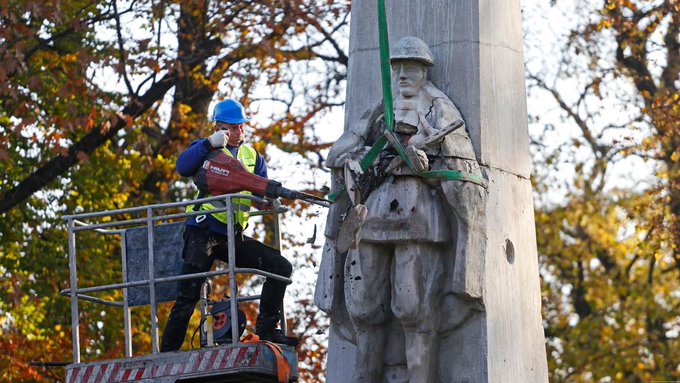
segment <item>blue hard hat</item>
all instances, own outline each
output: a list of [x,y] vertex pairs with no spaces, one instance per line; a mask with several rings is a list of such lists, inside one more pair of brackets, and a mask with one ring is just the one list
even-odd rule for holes
[[225,99],[225,100],[218,102],[215,107],[213,112],[213,116],[211,121],[232,124],[240,124],[249,122],[249,120],[246,116],[244,106],[239,102],[232,99]]

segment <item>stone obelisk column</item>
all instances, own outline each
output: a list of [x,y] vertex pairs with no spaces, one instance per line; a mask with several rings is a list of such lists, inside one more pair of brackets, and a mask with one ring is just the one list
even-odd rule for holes
[[[430,72],[430,80],[454,102],[461,112],[474,147],[477,158],[489,180],[486,214],[487,220],[483,322],[479,326],[446,345],[448,349],[440,357],[459,352],[462,344],[468,351],[464,365],[453,364],[440,374],[445,382],[547,382],[547,365],[540,308],[541,302],[530,177],[531,167],[528,135],[519,0],[390,0],[386,2],[390,44],[407,35],[419,37],[431,48],[436,63]],[[362,117],[362,113],[382,99],[379,59],[377,0],[354,0],[352,10],[345,129],[349,129]],[[331,326],[326,380],[330,383],[351,382],[355,350],[353,344],[343,339],[338,329]],[[319,283],[326,283],[320,276]]]

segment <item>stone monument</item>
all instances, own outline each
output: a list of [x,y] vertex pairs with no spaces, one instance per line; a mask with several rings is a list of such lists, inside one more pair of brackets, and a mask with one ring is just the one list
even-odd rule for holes
[[[376,1],[353,1],[345,133],[332,148],[326,164],[333,169],[332,189],[338,196],[329,213],[324,250],[314,302],[332,317],[326,380],[330,383],[359,382],[547,382],[547,369],[540,313],[540,292],[534,230],[519,18],[519,1],[511,0],[500,5],[489,1],[390,1],[387,13],[390,37],[395,122],[393,132],[386,132],[379,77]],[[376,141],[385,135],[389,142],[364,171],[359,165]],[[467,175],[467,179],[445,178],[451,173]]]

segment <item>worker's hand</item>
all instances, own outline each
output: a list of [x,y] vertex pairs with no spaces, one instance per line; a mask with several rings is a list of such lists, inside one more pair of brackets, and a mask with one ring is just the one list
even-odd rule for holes
[[208,139],[210,143],[213,148],[224,148],[228,140],[228,135],[229,137],[228,131],[222,130],[218,130],[210,136],[209,137]]

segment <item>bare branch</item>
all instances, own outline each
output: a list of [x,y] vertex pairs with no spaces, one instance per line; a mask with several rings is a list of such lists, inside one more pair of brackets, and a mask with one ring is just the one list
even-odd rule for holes
[[[89,155],[100,146],[129,124],[134,119],[146,111],[156,102],[161,99],[180,77],[180,71],[173,67],[159,82],[154,83],[146,93],[140,97],[132,97],[127,105],[108,122],[104,124],[98,129],[93,129],[85,135],[82,139],[71,146],[66,155],[58,155],[34,172],[26,177],[17,185],[0,196],[0,214],[4,214],[39,190],[46,186],[55,180],[75,164],[79,162],[79,157],[83,154]],[[200,54],[194,55],[181,62],[188,67],[193,67],[203,62],[212,52],[205,51]]]
[[117,39],[119,50],[119,58],[121,62],[121,66],[122,76],[127,89],[130,95],[136,95],[133,90],[129,79],[127,75],[127,64],[125,56],[126,54],[124,47],[124,43],[121,31],[120,15],[119,15],[117,7],[117,0],[113,0],[112,4],[114,11],[114,18],[116,26],[116,31]]
[[677,91],[676,82],[680,75],[680,12],[676,12],[671,15],[670,25],[664,36],[664,42],[666,46],[667,60],[667,65],[663,70],[661,78],[665,88],[672,92]]
[[534,75],[529,75],[529,78],[535,81],[539,87],[547,91],[551,94],[562,110],[566,112],[569,117],[574,121],[581,131],[585,140],[587,141],[592,149],[594,154],[599,158],[603,157],[607,152],[606,147],[599,144],[593,136],[587,123],[578,113],[566,103],[561,94],[554,88],[549,86],[540,78]]

